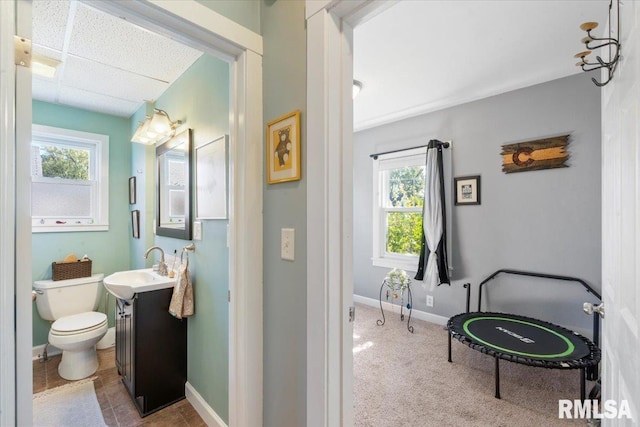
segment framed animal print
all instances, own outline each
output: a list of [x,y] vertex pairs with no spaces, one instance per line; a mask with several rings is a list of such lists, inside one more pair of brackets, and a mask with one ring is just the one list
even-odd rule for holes
[[272,184],[290,181],[301,180],[301,175],[300,166],[301,162],[300,157],[300,111],[297,110],[267,123],[266,130],[267,183]]

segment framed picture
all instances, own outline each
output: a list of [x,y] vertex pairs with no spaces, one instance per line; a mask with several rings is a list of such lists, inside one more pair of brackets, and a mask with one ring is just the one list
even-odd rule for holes
[[289,181],[301,180],[300,165],[300,111],[296,110],[272,121],[266,124],[267,183],[271,184]]
[[133,176],[129,178],[129,204],[135,204],[136,202],[136,178],[137,177]]
[[481,205],[480,176],[477,176],[470,176],[454,178],[455,194],[455,205]]
[[195,149],[195,176],[196,198],[196,219],[227,219],[227,155],[228,135],[223,135]]
[[140,211],[138,210],[131,211],[132,230],[132,234],[133,238],[139,239],[140,237]]

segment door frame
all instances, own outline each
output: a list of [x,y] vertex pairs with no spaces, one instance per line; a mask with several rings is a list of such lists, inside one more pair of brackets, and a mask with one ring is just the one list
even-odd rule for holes
[[393,5],[397,1],[361,0],[306,0],[307,46],[307,159],[314,159],[307,162],[307,332],[307,426],[353,426],[353,329],[349,317],[349,309],[353,302],[353,168],[352,164],[353,138],[353,112],[352,91],[353,69],[353,28]]
[[0,111],[4,112],[0,115],[0,174],[3,178],[0,188],[0,256],[0,322],[3,326],[0,331],[0,425],[16,425],[16,339],[15,302],[16,292],[15,243],[15,208],[16,204],[15,171],[15,80],[16,68],[14,64],[13,38],[15,33],[16,4],[12,2],[0,2]]
[[[194,1],[101,2],[89,0],[85,3],[154,32],[171,37],[187,45],[225,60],[231,64],[230,94],[232,114],[230,130],[229,177],[231,189],[229,204],[229,285],[230,291],[229,322],[229,426],[256,426],[262,424],[263,387],[262,326],[262,240],[263,236],[262,203],[263,148],[262,139],[262,37],[214,11]],[[12,347],[16,329],[31,329],[31,286],[15,287],[17,270],[14,248],[21,241],[30,241],[30,229],[19,228],[11,242],[3,243],[0,265],[10,267],[1,272],[0,307],[3,323],[6,317],[15,328],[1,328],[7,334],[0,336],[0,354],[7,357],[0,360],[0,375],[3,379],[0,424],[9,425],[31,416],[31,408],[19,402],[31,402],[31,380],[27,384],[18,365],[16,379],[16,355],[31,354],[31,342],[18,341],[17,348]],[[19,157],[28,156],[27,144],[18,144],[14,129],[26,126],[15,107],[16,93],[3,93],[0,102],[3,111],[1,152]],[[0,2],[2,21],[2,87],[11,89],[16,86],[10,75],[13,67],[13,42],[4,39],[15,29],[12,23],[16,13],[14,2]],[[22,181],[9,179],[2,182],[2,212],[14,212],[16,208],[16,188]],[[0,225],[3,236],[14,235],[15,221],[25,214],[19,212]],[[209,425],[225,425],[216,415],[205,411],[200,414]],[[0,167],[3,176],[10,177],[11,167],[21,167],[2,163]],[[13,323],[13,315],[18,315],[22,325]],[[17,400],[17,413],[10,410]],[[16,385],[25,385],[12,392]],[[207,407],[196,406],[201,412]],[[5,18],[11,25],[5,26]]]

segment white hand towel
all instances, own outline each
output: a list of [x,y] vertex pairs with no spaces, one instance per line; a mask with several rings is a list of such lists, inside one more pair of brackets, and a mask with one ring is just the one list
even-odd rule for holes
[[186,265],[180,265],[179,269],[178,278],[175,285],[169,308],[169,313],[179,319],[180,319],[194,315],[194,308],[193,289],[187,264]]

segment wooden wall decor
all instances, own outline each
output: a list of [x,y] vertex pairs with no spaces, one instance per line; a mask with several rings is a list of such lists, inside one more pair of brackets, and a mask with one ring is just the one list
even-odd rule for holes
[[568,143],[569,135],[563,135],[554,137],[517,143],[502,145],[503,166],[502,171],[505,173],[509,173],[540,170],[544,169],[569,167],[566,162],[570,155],[565,150]]

